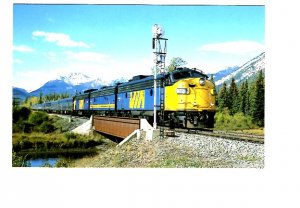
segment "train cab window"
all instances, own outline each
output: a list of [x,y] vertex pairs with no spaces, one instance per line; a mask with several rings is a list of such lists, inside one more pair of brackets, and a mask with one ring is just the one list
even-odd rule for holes
[[198,77],[202,77],[206,79],[208,77],[203,74],[197,71],[178,71],[180,72],[173,73],[173,77],[174,81],[176,81],[182,79],[189,78]]
[[126,91],[125,95],[126,99],[128,97],[127,93]]
[[173,74],[173,76],[174,80],[178,80],[187,78],[191,77],[191,73],[188,71],[184,71],[180,72],[177,72]]
[[150,89],[150,96],[153,96],[153,91],[154,90]]

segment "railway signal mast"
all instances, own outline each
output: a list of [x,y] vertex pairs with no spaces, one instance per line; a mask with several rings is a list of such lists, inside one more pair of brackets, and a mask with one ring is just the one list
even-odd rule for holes
[[[160,105],[157,105],[157,75],[158,71],[159,73],[164,75],[165,71],[165,59],[167,51],[167,39],[163,37],[164,35],[164,31],[163,27],[158,25],[159,24],[154,24],[152,28],[152,35],[153,33],[152,42],[152,46],[154,58],[155,67],[154,72],[154,119],[153,128],[157,130],[157,107],[160,106],[160,109],[163,113],[164,108],[164,97],[163,92],[160,91]],[[160,83],[159,90],[160,88],[163,83]],[[161,115],[163,119],[163,114],[162,112],[161,114]]]

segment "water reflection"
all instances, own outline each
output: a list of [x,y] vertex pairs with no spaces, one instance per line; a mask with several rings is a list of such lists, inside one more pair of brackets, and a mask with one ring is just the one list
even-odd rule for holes
[[55,165],[59,158],[50,158],[46,159],[41,158],[37,159],[32,159],[27,161],[30,163],[30,167],[42,167],[46,164],[48,164],[52,166],[56,166]]
[[19,155],[23,155],[26,159],[26,161],[30,163],[30,167],[43,167],[46,163],[46,167],[50,166],[54,167],[59,160],[64,159],[68,159],[73,160],[89,156],[93,156],[98,153],[96,149],[88,149],[84,150],[72,149],[74,150],[58,151],[53,151],[43,152],[39,151],[35,152],[33,151],[27,152],[23,152]]

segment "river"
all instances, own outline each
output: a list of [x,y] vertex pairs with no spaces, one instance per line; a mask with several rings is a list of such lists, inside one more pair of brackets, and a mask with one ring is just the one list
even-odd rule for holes
[[72,150],[59,151],[47,152],[37,152],[31,151],[33,152],[27,152],[25,155],[23,152],[23,156],[25,156],[27,162],[31,163],[29,167],[44,167],[46,163],[46,167],[50,167],[49,166],[55,167],[56,163],[60,160],[66,159],[64,160],[69,161],[70,161],[88,156],[92,156],[96,154],[97,153],[96,149],[90,149],[84,150],[74,149]]

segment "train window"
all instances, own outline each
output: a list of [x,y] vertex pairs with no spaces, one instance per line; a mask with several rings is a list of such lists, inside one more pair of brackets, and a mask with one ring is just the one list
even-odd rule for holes
[[128,97],[127,93],[126,91],[125,95],[126,99]]
[[191,75],[189,71],[184,71],[182,72],[178,72],[173,74],[173,78],[176,80],[187,78],[191,77]]
[[197,71],[179,71],[181,72],[177,72],[173,74],[173,76],[174,80],[178,80],[187,78],[198,77],[202,77],[206,79],[207,77],[203,74]]
[[154,90],[150,89],[150,96],[153,96],[153,91]]

